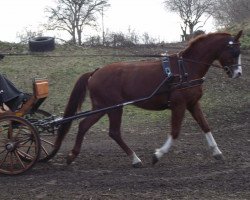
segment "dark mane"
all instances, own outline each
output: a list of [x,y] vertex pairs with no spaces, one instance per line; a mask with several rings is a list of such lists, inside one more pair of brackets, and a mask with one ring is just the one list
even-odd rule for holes
[[186,48],[181,52],[180,52],[181,54],[186,52],[198,43],[203,40],[208,39],[215,36],[216,35],[226,36],[230,36],[230,34],[229,33],[221,32],[217,32],[215,33],[203,34],[191,40]]

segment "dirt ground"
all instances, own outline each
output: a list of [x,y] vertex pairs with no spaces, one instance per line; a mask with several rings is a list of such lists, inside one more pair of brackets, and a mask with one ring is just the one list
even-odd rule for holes
[[[16,176],[6,176],[0,175],[0,199],[8,200],[27,199],[134,199],[197,199],[236,200],[250,199],[250,107],[249,100],[231,115],[231,111],[226,109],[226,103],[223,112],[219,109],[205,112],[213,129],[214,136],[224,156],[224,162],[214,160],[209,152],[204,136],[198,128],[192,128],[197,126],[189,116],[185,119],[180,137],[171,150],[161,161],[152,167],[151,161],[154,150],[163,144],[169,131],[169,121],[147,122],[142,123],[138,122],[135,127],[125,122],[123,126],[123,135],[126,141],[143,161],[143,167],[138,169],[132,168],[130,160],[114,141],[109,138],[106,129],[94,128],[86,135],[80,156],[68,167],[65,162],[65,157],[72,146],[75,136],[72,131],[67,137],[60,152],[49,163],[38,163],[29,172]],[[239,85],[240,89],[249,94],[249,66],[243,69],[247,71],[244,84]],[[249,64],[250,57],[245,56],[244,63]],[[230,114],[227,118],[223,117],[227,112]]]

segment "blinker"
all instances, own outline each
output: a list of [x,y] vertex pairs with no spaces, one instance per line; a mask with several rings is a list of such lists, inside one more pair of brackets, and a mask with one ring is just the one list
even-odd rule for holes
[[240,43],[231,41],[228,42],[228,46],[230,49],[230,51],[233,57],[235,58],[239,57],[240,53],[240,48],[236,47],[236,45],[240,45]]

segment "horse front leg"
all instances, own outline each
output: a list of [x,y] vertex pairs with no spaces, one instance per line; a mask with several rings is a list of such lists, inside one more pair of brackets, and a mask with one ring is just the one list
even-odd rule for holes
[[205,134],[205,135],[208,145],[212,152],[213,157],[218,160],[222,160],[223,158],[222,153],[218,147],[216,142],[211,132],[211,130],[206,119],[205,118],[203,113],[199,102],[197,102],[197,103],[193,105],[188,107],[188,109],[192,115],[193,117],[197,122]]
[[153,160],[152,161],[153,165],[157,163],[163,155],[167,153],[172,145],[173,145],[174,141],[179,135],[181,128],[181,126],[185,113],[186,106],[184,104],[180,104],[178,105],[173,105],[171,111],[172,111],[171,120],[171,133],[168,137],[168,138],[161,148],[155,150],[155,152],[153,156]]

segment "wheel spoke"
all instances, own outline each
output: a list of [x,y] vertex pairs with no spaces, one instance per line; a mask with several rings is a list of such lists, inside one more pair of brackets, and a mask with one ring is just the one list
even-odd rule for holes
[[42,150],[46,155],[47,157],[49,154],[46,149],[42,144],[41,146]]
[[4,158],[0,164],[0,168],[6,160],[7,156],[8,156],[9,152],[7,152]]
[[18,153],[15,151],[15,155],[17,159],[21,165],[24,170],[25,168],[25,166],[20,157]]
[[3,143],[4,143],[9,140],[5,138],[0,138],[0,142]]
[[52,146],[53,146],[55,145],[51,142],[42,138],[41,137],[41,141],[45,143],[50,144]]
[[4,150],[0,152],[0,154],[4,153],[6,150],[5,148]]
[[28,154],[32,146],[33,142],[33,140],[31,140],[31,142],[29,146],[22,145],[22,147],[28,147],[28,149],[26,151],[27,155]]
[[[31,146],[31,144],[26,144],[28,145],[23,145],[19,147],[20,149],[20,147],[25,148],[30,148]],[[34,144],[33,147],[35,146]]]
[[13,132],[12,123],[13,122],[9,121],[8,128],[8,137],[10,140],[13,136]]
[[13,154],[14,153],[10,152],[10,170],[13,174],[14,168],[14,163],[13,158]]
[[19,154],[25,158],[32,160],[34,157],[31,155],[19,149],[17,151]]
[[32,138],[26,138],[28,139],[23,139],[18,141],[19,143],[22,147],[26,145],[24,144],[26,144],[31,141],[34,141],[30,139]]

